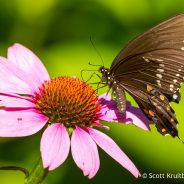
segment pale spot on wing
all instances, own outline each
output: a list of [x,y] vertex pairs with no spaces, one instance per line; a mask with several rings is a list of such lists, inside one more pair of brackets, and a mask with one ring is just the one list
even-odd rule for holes
[[176,74],[177,77],[181,76],[179,75],[181,74]]
[[162,62],[164,60],[160,59],[156,59],[157,61]]
[[178,97],[178,95],[174,94],[173,93],[173,98],[175,101]]
[[162,75],[160,74],[156,74],[156,75],[160,80],[162,77]]
[[174,81],[172,82],[177,83],[177,80],[175,79],[172,80]]
[[157,71],[162,72],[164,72],[164,69],[157,69]]
[[158,86],[162,87],[161,86],[160,80],[156,80],[156,81],[158,85]]
[[184,47],[181,47],[181,50],[184,50]]
[[150,62],[148,58],[143,57],[143,58],[146,62]]
[[159,64],[160,67],[164,67],[166,65],[162,64]]
[[180,88],[177,88],[176,92],[179,91],[180,93]]

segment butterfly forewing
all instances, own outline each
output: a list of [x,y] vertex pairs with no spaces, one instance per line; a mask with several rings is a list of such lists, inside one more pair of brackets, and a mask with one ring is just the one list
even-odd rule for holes
[[132,41],[123,49],[120,52],[114,60],[111,66],[111,69],[115,68],[120,64],[118,63],[125,61],[127,57],[128,58],[136,55],[149,52],[155,50],[169,49],[180,50],[184,50],[184,14],[180,14],[180,15],[174,17],[161,23],[154,27],[150,29]]

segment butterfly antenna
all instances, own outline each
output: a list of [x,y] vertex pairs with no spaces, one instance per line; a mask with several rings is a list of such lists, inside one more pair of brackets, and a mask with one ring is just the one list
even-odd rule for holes
[[178,136],[177,136],[180,141],[184,144],[184,141]]
[[102,57],[100,53],[96,47],[93,40],[92,39],[91,35],[90,37],[90,41],[93,47],[99,56],[101,60],[103,66],[104,66],[104,62]]
[[[96,65],[89,62],[88,63],[89,65],[94,66],[100,66],[101,68],[101,65]],[[98,71],[97,69],[96,71]]]

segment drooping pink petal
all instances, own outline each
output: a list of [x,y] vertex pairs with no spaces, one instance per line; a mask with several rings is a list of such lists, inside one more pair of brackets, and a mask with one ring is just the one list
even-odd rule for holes
[[11,47],[9,47],[8,52],[8,60],[16,65],[18,68],[26,73],[28,78],[29,77],[32,78],[32,85],[39,86],[45,81],[51,80],[50,79],[49,75],[46,69],[38,57],[31,51],[27,48],[23,46],[20,44],[15,44]]
[[127,110],[124,116],[117,110],[109,110],[105,108],[102,110],[101,110],[104,115],[101,117],[99,118],[102,120],[112,122],[119,122],[127,124],[129,124],[131,123],[144,130],[148,130],[150,129],[149,126],[151,123],[151,121],[146,118],[146,117],[139,108],[133,107],[129,107],[131,108],[127,108]]
[[73,132],[71,139],[71,149],[73,158],[78,167],[83,171],[83,174],[89,178],[91,178],[95,176],[99,168],[100,164],[98,152],[97,147],[95,143],[92,139],[87,132],[82,129],[78,127],[77,126]]
[[103,121],[114,122],[123,122],[130,123],[131,121],[131,119],[127,119],[126,116],[123,115],[118,111],[115,101],[114,102],[111,98],[111,95],[106,93],[103,94],[99,96],[99,100],[101,101],[102,107],[101,111],[101,115],[100,119]]
[[148,119],[143,113],[141,109],[136,107],[132,106],[130,102],[127,101],[127,109],[126,116],[127,118],[131,118],[132,119],[132,123],[139,127],[140,128],[144,129],[145,130],[150,130],[150,129],[149,125],[154,123]]
[[62,164],[66,159],[68,155],[70,147],[70,139],[68,133],[66,129],[63,124],[58,123],[54,123],[45,130],[42,136],[41,141],[41,152],[43,163],[44,168],[48,168],[48,170],[52,170],[56,168]]
[[35,104],[29,100],[23,97],[16,95],[12,96],[14,95],[9,95],[1,94],[0,92],[0,107],[5,107],[10,108],[14,107],[18,108],[16,107],[23,108],[28,107],[30,108],[33,107],[31,108],[35,107]]
[[35,92],[32,90],[32,86],[29,85],[29,83],[27,83],[27,81],[30,76],[27,76],[22,73],[13,63],[8,62],[5,58],[1,57],[0,58],[0,70],[1,68],[0,77],[0,93],[11,93],[28,94],[32,94]]
[[111,100],[111,99],[110,95],[102,94],[99,98],[102,104],[102,107],[101,112],[102,116],[99,118],[102,120],[112,122],[120,122],[125,123],[127,124],[132,123],[141,128],[145,130],[149,130],[149,124],[153,123],[152,122],[146,118],[146,117],[143,113],[140,108],[135,107],[131,106],[131,103],[127,101],[127,107],[125,115],[124,115],[118,111],[115,101]]
[[0,109],[0,137],[15,137],[26,136],[31,135],[37,132],[47,123],[48,119],[47,117],[41,114],[36,110],[32,109],[24,110],[12,111],[8,111]]
[[132,123],[132,121],[131,117],[129,118],[128,119],[126,115],[122,115],[117,109],[115,110],[110,108],[112,107],[104,107],[101,109],[101,113],[102,117],[101,115],[100,120],[110,122],[121,122],[125,123],[129,124],[127,123]]
[[137,111],[135,111],[135,108],[133,112],[131,112],[131,109],[128,109],[127,113],[126,111],[126,117],[131,117],[128,119],[131,119],[133,124],[140,128],[144,129],[145,130],[150,130],[150,127],[149,126],[152,122],[148,120],[144,114],[140,111],[141,110],[137,108]]
[[140,175],[139,171],[138,170],[133,163],[127,156],[117,145],[112,139],[103,133],[97,130],[91,128],[87,128],[87,132],[88,131],[90,135],[99,146],[100,147],[115,160],[132,173],[135,177],[139,177]]

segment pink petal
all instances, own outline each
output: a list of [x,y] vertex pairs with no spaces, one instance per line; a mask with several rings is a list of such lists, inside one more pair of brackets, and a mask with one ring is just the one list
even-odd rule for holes
[[10,108],[15,107],[19,107],[23,108],[28,107],[35,107],[35,104],[30,101],[29,100],[22,97],[17,96],[19,95],[14,96],[2,94],[0,94],[0,107],[8,107],[8,108],[12,107]]
[[95,176],[99,168],[100,164],[98,152],[97,147],[95,143],[92,139],[87,132],[82,129],[78,127],[77,126],[73,132],[71,139],[71,149],[73,158],[78,167],[83,171],[83,174],[89,178],[91,178]]
[[55,123],[48,127],[44,132],[41,139],[41,152],[43,163],[44,168],[49,168],[47,169],[52,170],[56,168],[62,164],[66,159],[69,153],[70,145],[70,139],[68,133],[66,129],[63,125],[59,123]]
[[113,140],[109,137],[103,133],[94,129],[90,128],[87,128],[88,131],[90,135],[99,146],[108,154],[115,160],[132,173],[135,177],[139,177],[140,175],[139,171],[137,169],[130,159],[129,159],[125,153],[121,151],[121,150]]
[[126,117],[132,119],[132,123],[141,128],[145,130],[150,130],[150,129],[149,125],[154,123],[148,119],[144,114],[141,109],[133,106],[132,107],[130,102],[127,102],[127,108]]
[[8,52],[8,60],[15,64],[20,70],[24,71],[27,75],[27,77],[32,78],[32,85],[39,86],[45,81],[51,80],[50,79],[48,73],[46,69],[38,57],[31,51],[27,48],[20,44],[15,44],[11,47],[9,47]]
[[[138,127],[143,129],[144,130],[150,130],[149,125],[150,123],[151,125],[151,121],[148,120],[142,112],[140,112],[141,111],[140,108],[138,113],[136,115],[136,112],[129,112],[129,109],[126,113],[126,117],[132,120],[132,123]],[[138,114],[140,113],[140,115]]]
[[101,120],[113,122],[119,122],[121,121],[126,122],[131,120],[127,120],[125,116],[124,116],[118,111],[115,101],[111,99],[111,95],[109,94],[107,95],[106,93],[102,95],[99,98],[100,102],[101,100],[102,107],[101,112],[100,112],[102,116],[100,118]]
[[37,132],[47,123],[48,119],[47,117],[41,114],[39,114],[39,112],[33,109],[29,109],[29,110],[10,111],[0,110],[0,137],[18,137],[31,135]]
[[115,101],[109,99],[111,98],[109,96],[106,100],[106,97],[105,99],[103,94],[100,99],[103,108],[101,110],[101,115],[103,115],[99,118],[104,121],[115,122],[122,122],[127,124],[132,123],[141,128],[145,130],[149,130],[149,124],[153,123],[152,122],[146,118],[146,117],[143,113],[140,108],[135,107],[131,106],[131,103],[127,101],[127,107],[126,114],[124,115],[118,111]]
[[113,122],[121,122],[128,123],[132,123],[132,121],[131,117],[129,118],[126,117],[126,115],[122,115],[118,110],[112,110],[106,107],[104,107],[101,109],[101,113],[102,117],[101,115],[100,120],[104,121]]
[[25,75],[12,63],[8,62],[5,58],[1,57],[0,58],[0,92],[3,93],[11,93],[28,94],[32,94],[34,93],[31,86],[27,83],[27,79],[31,77],[29,76]]
[[0,60],[3,62],[7,62],[8,61],[7,58],[0,56]]

